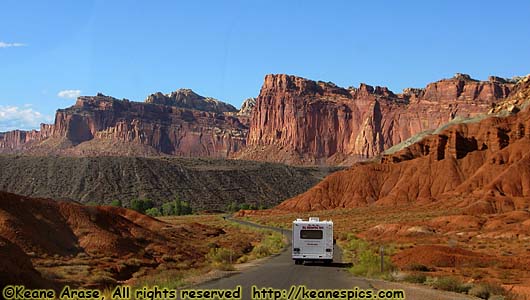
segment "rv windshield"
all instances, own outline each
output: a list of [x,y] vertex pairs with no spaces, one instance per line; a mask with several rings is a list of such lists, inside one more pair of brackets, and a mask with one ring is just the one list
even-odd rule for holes
[[303,239],[322,239],[323,237],[323,231],[321,230],[301,230],[300,233],[300,238]]

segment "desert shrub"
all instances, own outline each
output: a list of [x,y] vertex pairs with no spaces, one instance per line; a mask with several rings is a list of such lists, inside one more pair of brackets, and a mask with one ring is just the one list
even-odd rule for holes
[[222,270],[233,270],[233,262],[237,261],[238,257],[236,257],[234,251],[230,249],[224,248],[211,248],[209,252],[206,257],[213,267]]
[[163,204],[161,208],[161,212],[164,216],[168,216],[176,214],[175,213],[175,207],[173,202],[167,202]]
[[110,204],[112,206],[118,207],[122,207],[122,201],[120,200],[112,200]]
[[491,283],[487,283],[483,282],[475,285],[470,289],[468,293],[473,296],[483,299],[490,299],[493,295],[506,296],[508,296],[504,298],[509,298],[509,296],[507,292],[504,288],[497,284]]
[[423,274],[409,274],[405,276],[403,280],[406,282],[414,283],[418,283],[423,284],[427,279],[425,275]]
[[154,273],[148,276],[144,276],[135,281],[134,286],[136,288],[141,288],[145,286],[155,286],[164,287],[170,289],[176,289],[181,287],[184,283],[183,279],[183,275],[180,271],[176,270],[165,270],[163,271]]
[[247,203],[243,203],[238,207],[242,210],[250,210],[252,206],[252,205]]
[[349,240],[345,248],[351,257],[352,267],[349,268],[350,272],[358,276],[385,278],[390,276],[391,272],[395,270],[395,267],[390,260],[390,256],[392,249],[390,248],[385,249],[383,264],[384,266],[383,272],[381,272],[381,261],[378,247],[367,242],[350,235]]
[[255,247],[254,247],[252,252],[256,255],[257,258],[265,257],[270,255],[271,254],[270,249],[266,246],[262,244],[260,244]]
[[239,257],[237,261],[237,263],[245,263],[249,260],[249,256],[248,255],[244,255],[240,257]]
[[235,212],[239,209],[239,205],[234,201],[233,201],[227,205],[226,210],[229,212]]
[[411,264],[404,268],[407,270],[421,272],[428,272],[432,271],[432,269],[426,266],[421,264],[420,264],[415,263]]
[[152,208],[150,208],[145,211],[145,214],[153,217],[157,217],[161,216],[160,210],[158,208],[154,207]]
[[280,253],[285,246],[283,235],[277,232],[272,231],[268,230],[260,230],[263,234],[262,240],[255,246],[249,251],[245,250],[242,252],[247,254],[241,256],[237,261],[239,263],[244,263],[250,260],[260,258],[266,257],[275,254]]
[[131,202],[131,206],[130,208],[137,211],[141,213],[145,213],[146,211],[147,210],[154,207],[154,203],[152,200],[146,199],[133,199]]
[[451,277],[441,277],[434,281],[433,283],[433,287],[440,290],[450,291],[460,293],[466,293],[471,287],[471,286],[464,284],[459,280],[457,278]]
[[371,249],[366,249],[359,252],[356,256],[356,260],[353,265],[350,269],[352,273],[359,276],[374,277],[383,277],[390,271],[394,269],[389,257],[387,256],[384,257],[384,269],[381,273],[380,261],[380,257],[378,253],[374,253]]
[[469,290],[469,294],[476,297],[483,299],[487,299],[490,297],[490,293],[486,286],[481,284],[479,284],[474,286]]
[[281,252],[285,245],[283,240],[283,236],[279,233],[270,231],[267,231],[262,241],[258,245],[253,248],[250,254],[256,258],[260,258],[272,255]]
[[172,201],[164,203],[161,208],[161,214],[165,216],[179,215],[187,215],[192,214],[192,209],[190,205],[187,201],[182,201],[179,197],[174,197],[176,198]]

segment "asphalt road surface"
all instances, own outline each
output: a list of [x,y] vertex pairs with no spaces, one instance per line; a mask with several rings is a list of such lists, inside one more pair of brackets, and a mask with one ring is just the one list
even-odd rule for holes
[[[267,260],[264,264],[251,268],[233,276],[219,279],[202,284],[196,287],[203,289],[233,289],[240,284],[243,289],[243,299],[251,299],[251,286],[255,285],[260,288],[264,287],[269,288],[289,290],[292,285],[304,285],[310,289],[350,289],[357,287],[364,289],[372,288],[366,280],[353,277],[346,270],[347,265],[341,261],[340,249],[335,244],[334,253],[334,263],[328,265],[316,263],[307,263],[303,265],[295,265],[291,257],[290,245],[291,239],[291,231],[283,230],[284,235],[288,238],[289,244],[284,251],[280,254]],[[239,220],[232,219],[232,221],[246,225],[274,230],[280,232],[282,229],[267,227]]]
[[[271,288],[286,291],[287,296],[292,286],[304,285],[309,289],[343,289],[352,290],[356,288],[365,290],[370,289],[375,292],[391,289],[403,289],[407,300],[442,300],[479,299],[465,295],[440,291],[416,285],[386,282],[384,281],[361,278],[352,276],[347,270],[348,264],[341,262],[341,249],[335,245],[334,252],[334,264],[328,265],[314,263],[296,266],[291,258],[290,244],[291,240],[291,231],[268,227],[240,220],[230,219],[233,221],[245,225],[278,231],[283,233],[289,242],[284,251],[262,263],[234,275],[206,282],[195,286],[196,289],[235,289],[238,285],[242,285],[242,299],[252,299],[251,288],[254,284],[258,288]],[[282,298],[295,299],[283,296]],[[267,299],[275,299],[273,296]],[[311,299],[318,299],[317,296]]]

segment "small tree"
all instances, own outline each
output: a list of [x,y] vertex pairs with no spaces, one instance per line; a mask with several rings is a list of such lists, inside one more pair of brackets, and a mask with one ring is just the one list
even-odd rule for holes
[[135,210],[141,213],[145,213],[147,209],[153,208],[154,206],[154,204],[152,200],[147,200],[149,199],[144,200],[140,199],[133,199],[131,202],[131,209]]
[[146,210],[154,207],[154,202],[152,200],[146,199],[145,201],[144,199],[143,208],[144,206],[144,211]]
[[227,209],[225,209],[229,212],[234,212],[238,210],[238,204],[234,201],[231,202],[231,203],[227,205]]
[[181,215],[187,215],[192,214],[192,209],[189,203],[187,202],[182,202],[181,205]]
[[146,209],[145,214],[153,217],[157,217],[161,216],[160,211],[158,208],[154,207],[152,208]]
[[139,212],[142,212],[143,206],[143,204],[141,200],[139,199],[134,199],[131,201],[130,208],[132,209]]
[[175,215],[182,215],[182,202],[178,196],[177,195],[174,201],[175,203]]
[[174,201],[172,201],[170,202],[165,203],[162,205],[162,209],[161,213],[165,216],[168,216],[176,214],[175,213],[175,205]]
[[118,207],[122,207],[122,201],[120,200],[111,200],[113,201],[109,204],[112,206]]

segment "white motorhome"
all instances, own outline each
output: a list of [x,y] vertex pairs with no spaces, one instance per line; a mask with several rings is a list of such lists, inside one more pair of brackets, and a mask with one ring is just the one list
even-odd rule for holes
[[333,232],[333,221],[320,221],[318,217],[310,217],[309,220],[298,219],[292,222],[292,258],[295,262],[295,264],[303,264],[304,261],[322,261],[326,263],[331,263],[333,260],[333,249],[334,245]]

